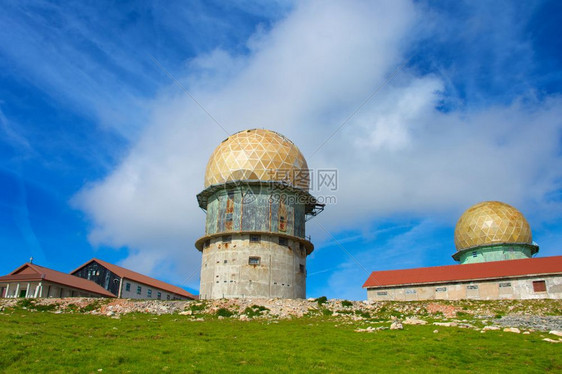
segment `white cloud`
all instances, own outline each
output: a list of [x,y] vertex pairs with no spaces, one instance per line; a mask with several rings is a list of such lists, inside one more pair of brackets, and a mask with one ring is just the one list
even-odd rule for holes
[[[333,139],[314,152],[403,59],[412,38],[409,34],[422,15],[409,1],[383,1],[375,5],[370,2],[304,2],[266,33],[261,31],[249,41],[250,54],[236,57],[220,49],[190,61],[185,76],[179,77],[197,99],[221,125],[220,127],[172,83],[152,103],[152,117],[143,135],[120,165],[105,179],[85,187],[74,200],[93,220],[92,243],[130,247],[132,255],[124,262],[141,271],[155,272],[159,269],[171,270],[175,281],[185,280],[186,274],[199,268],[200,256],[193,246],[195,239],[204,233],[204,215],[196,205],[195,195],[202,190],[204,167],[213,149],[226,136],[221,126],[230,132],[253,127],[271,128],[292,138],[307,157],[311,168],[338,168],[339,175],[338,203],[316,218],[332,232],[365,225],[373,220],[397,214],[409,214],[419,217],[442,215],[454,219],[469,205],[484,199],[499,199],[520,207],[558,209],[545,203],[544,195],[560,187],[561,173],[558,135],[562,127],[560,97],[542,101],[526,98],[506,106],[493,106],[470,111],[444,113],[434,109],[443,96],[444,80],[438,76],[424,76],[407,70],[381,91],[351,119]],[[312,225],[313,233],[321,242],[327,237]],[[198,287],[196,277],[188,285]]]

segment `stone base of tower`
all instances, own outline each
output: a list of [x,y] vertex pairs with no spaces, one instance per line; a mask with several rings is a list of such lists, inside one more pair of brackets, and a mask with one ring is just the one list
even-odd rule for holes
[[254,235],[234,234],[211,238],[206,241],[202,251],[202,260],[200,294],[200,299],[239,298],[306,298],[306,260],[307,252],[300,241],[273,235]]

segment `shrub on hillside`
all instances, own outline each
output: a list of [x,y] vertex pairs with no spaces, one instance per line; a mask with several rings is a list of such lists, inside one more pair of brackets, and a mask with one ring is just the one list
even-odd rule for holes
[[322,305],[326,303],[327,302],[327,298],[326,296],[322,296],[320,297],[315,300],[318,304],[318,305]]
[[230,317],[235,314],[227,308],[221,308],[217,310],[216,315],[219,316],[226,317]]

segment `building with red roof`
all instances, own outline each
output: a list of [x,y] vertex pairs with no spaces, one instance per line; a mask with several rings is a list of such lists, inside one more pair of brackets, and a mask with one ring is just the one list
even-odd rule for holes
[[504,203],[493,201],[476,204],[463,213],[455,228],[455,243],[457,251],[452,257],[461,264],[455,265],[372,272],[362,287],[367,289],[368,300],[374,301],[391,300],[421,300],[442,299],[446,300],[477,299],[489,300],[498,299],[540,299],[545,298],[562,299],[562,256],[533,258],[540,248],[532,240],[531,229],[523,215],[516,209]]
[[27,263],[19,267],[7,275],[0,277],[0,298],[32,297],[112,297],[142,299],[191,300],[199,298],[181,288],[116,265],[97,259],[93,259],[80,266],[69,274],[61,272],[31,263]]
[[115,296],[120,298],[143,299],[184,300],[193,300],[198,298],[194,295],[181,288],[125,268],[94,258],[81,265],[70,273],[74,276],[83,278],[96,283]]
[[558,299],[562,298],[562,256],[520,259],[467,264],[384,271],[374,271],[363,285],[367,290],[368,300],[417,300],[440,299],[452,300],[469,299],[518,299],[549,298]]
[[26,263],[7,275],[0,277],[0,296],[8,298],[21,297],[114,297],[116,296],[94,282],[65,273],[30,263]]

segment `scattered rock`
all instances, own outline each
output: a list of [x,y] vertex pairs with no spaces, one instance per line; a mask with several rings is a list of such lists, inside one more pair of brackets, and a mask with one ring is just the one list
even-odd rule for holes
[[368,333],[376,331],[376,329],[370,326],[371,327],[368,327],[364,329],[357,329],[353,331],[357,332],[368,332]]
[[498,326],[490,325],[491,326],[487,326],[483,327],[482,331],[494,331],[502,329]]
[[516,333],[519,334],[521,332],[520,329],[513,327],[509,328],[504,328],[503,331],[506,332]]
[[459,325],[455,322],[434,322],[433,325],[448,327],[456,327]]
[[433,330],[434,335],[435,334],[439,332],[439,330],[435,329],[436,330]]
[[403,330],[403,326],[401,322],[398,320],[397,320],[393,322],[390,327],[390,330]]
[[402,323],[406,325],[426,325],[427,323],[427,321],[420,319],[416,317],[407,317]]
[[543,341],[544,341],[552,343],[560,343],[562,340],[560,339],[556,340],[548,338],[544,338]]
[[555,335],[561,337],[562,337],[562,331],[561,331],[551,330],[553,331],[549,331],[549,334]]
[[506,327],[517,327],[521,329],[531,330],[548,331],[554,330],[555,331],[562,331],[562,316],[544,316],[538,315],[535,311],[526,315],[512,315],[504,316],[500,319],[494,322]]
[[[281,319],[298,318],[304,316],[320,316],[329,314],[343,324],[353,324],[360,321],[372,323],[376,320],[391,319],[384,329],[388,329],[390,324],[398,321],[401,326],[430,324],[427,319],[439,321],[434,325],[476,329],[473,320],[479,320],[483,327],[492,322],[494,327],[485,327],[480,331],[499,330],[506,328],[516,328],[522,331],[536,331],[553,332],[550,336],[554,338],[561,337],[562,331],[562,317],[559,312],[559,305],[547,300],[499,300],[491,302],[484,302],[467,300],[457,301],[442,301],[398,302],[352,301],[345,305],[345,313],[342,313],[342,300],[329,299],[320,306],[315,298],[305,299],[231,299],[186,301],[78,298],[45,298],[32,300],[34,305],[50,306],[51,313],[85,313],[95,315],[102,315],[117,319],[129,313],[146,313],[155,315],[168,314],[177,314],[181,316],[191,316],[188,321],[200,321],[194,315],[200,316],[215,315],[219,309],[224,308],[234,313],[235,318],[245,320],[240,315],[248,308],[261,311],[261,318],[267,318],[267,323],[275,323]],[[0,299],[0,311],[6,312],[15,307],[20,307],[20,299]],[[34,312],[34,308],[27,306],[29,312]]]

